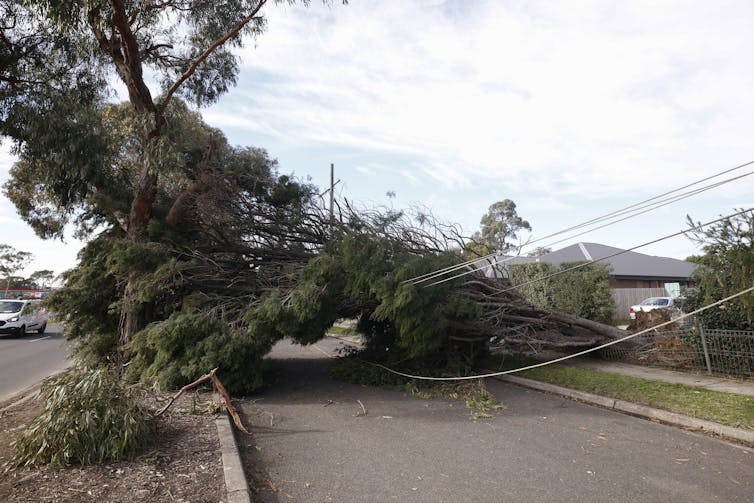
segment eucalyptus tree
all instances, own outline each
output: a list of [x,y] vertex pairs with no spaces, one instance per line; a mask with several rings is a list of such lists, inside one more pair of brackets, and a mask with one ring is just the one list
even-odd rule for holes
[[[66,224],[73,220],[81,231],[91,231],[94,220],[85,218],[94,214],[98,219],[116,218],[125,230],[125,240],[135,243],[145,240],[158,194],[160,178],[171,149],[167,133],[171,120],[171,104],[177,95],[199,106],[211,104],[238,81],[239,61],[232,51],[265,31],[264,9],[268,3],[294,3],[294,0],[40,0],[0,0],[0,134],[10,137],[21,160],[15,168],[11,192],[16,193],[22,188],[44,194],[44,204],[36,205],[13,196],[20,213],[42,237],[62,237]],[[114,80],[125,86],[138,139],[127,147],[137,153],[132,168],[129,204],[125,211],[102,212],[92,203],[113,176],[113,159],[123,154],[113,147],[104,108],[114,91]],[[119,346],[124,346],[147,321],[136,292],[137,274],[134,267],[126,282],[120,320]],[[200,151],[212,148],[208,142],[199,146]]]
[[28,280],[33,288],[44,289],[50,288],[54,280],[55,276],[54,271],[45,269],[43,270],[34,271],[29,277]]
[[7,293],[15,274],[26,267],[33,257],[31,253],[17,250],[12,246],[5,244],[0,244],[0,271],[5,281],[5,295]]
[[481,231],[474,237],[494,251],[504,252],[508,250],[513,246],[509,240],[517,239],[519,231],[524,230],[532,231],[529,223],[518,215],[516,209],[516,205],[511,199],[503,199],[505,200],[495,202],[489,207],[488,211],[480,220]]

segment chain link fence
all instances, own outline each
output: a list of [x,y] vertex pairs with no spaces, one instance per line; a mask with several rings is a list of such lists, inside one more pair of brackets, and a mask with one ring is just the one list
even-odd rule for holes
[[617,360],[644,365],[660,366],[674,369],[706,372],[754,379],[754,331],[742,331],[710,329],[697,324],[690,324],[681,329],[664,332],[653,332],[642,335],[632,340],[600,350],[600,357],[607,360]]

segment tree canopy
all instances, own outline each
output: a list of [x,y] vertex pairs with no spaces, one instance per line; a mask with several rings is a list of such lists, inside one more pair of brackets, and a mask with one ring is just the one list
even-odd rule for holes
[[[62,1],[0,0],[3,16],[0,35],[0,50],[3,57],[0,75],[0,134],[11,138],[20,157],[9,190],[20,213],[42,237],[62,237],[65,226],[72,218],[81,230],[92,230],[86,223],[96,222],[96,217],[117,219],[129,241],[148,241],[148,230],[159,194],[164,168],[192,160],[171,157],[175,151],[181,151],[181,139],[169,136],[184,107],[172,105],[178,95],[199,106],[214,102],[236,82],[239,66],[232,49],[261,34],[267,25],[262,11],[268,0],[174,0],[163,2],[130,2],[122,0],[72,0]],[[146,316],[136,294],[137,264],[130,264],[121,315],[120,344],[124,347],[135,333],[144,327]],[[108,82],[115,75],[128,91],[130,123],[123,131],[112,131],[106,104],[113,90]],[[98,204],[122,204],[122,200],[102,191],[114,177],[128,177],[131,186],[115,185],[130,192],[130,199],[117,211],[99,212]],[[194,143],[198,153],[214,150],[211,134]],[[147,73],[159,82],[159,93],[155,97],[147,82]],[[44,204],[35,206],[28,194],[43,195]],[[176,216],[180,216],[181,204],[187,198],[177,196]],[[121,134],[130,139],[128,146],[116,140]],[[124,166],[123,156],[130,158]]]
[[5,281],[5,291],[6,295],[14,279],[14,275],[25,268],[30,262],[33,257],[31,253],[17,250],[12,246],[5,244],[0,244],[0,273]]
[[[706,304],[720,300],[728,296],[751,287],[754,276],[754,212],[749,211],[726,219],[702,229],[689,217],[689,225],[697,230],[692,230],[688,236],[700,246],[705,254],[693,258],[699,266],[694,274],[695,289],[691,289],[685,292],[684,310],[689,311],[699,308]],[[711,328],[744,329],[749,330],[754,328],[754,295],[748,294],[728,302],[719,308],[707,310],[699,315],[703,323]]]
[[480,218],[480,231],[474,234],[473,238],[476,243],[486,248],[487,253],[500,252],[505,253],[513,248],[512,240],[517,239],[520,231],[525,230],[532,231],[529,222],[521,218],[517,213],[515,203],[508,198],[491,204],[487,213]]

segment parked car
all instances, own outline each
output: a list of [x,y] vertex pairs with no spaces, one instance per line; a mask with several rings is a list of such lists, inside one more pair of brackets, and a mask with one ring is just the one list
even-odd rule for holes
[[45,332],[48,320],[48,314],[46,308],[43,307],[40,301],[28,300],[0,300],[0,334],[13,334],[19,336],[23,336],[29,331],[33,330],[40,334]]
[[630,307],[629,315],[632,320],[636,318],[636,312],[642,311],[647,312],[657,309],[667,309],[672,307],[676,304],[674,298],[670,297],[652,297],[644,300],[638,304]]

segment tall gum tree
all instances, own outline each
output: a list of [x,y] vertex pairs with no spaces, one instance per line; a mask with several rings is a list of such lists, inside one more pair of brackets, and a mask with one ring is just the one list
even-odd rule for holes
[[[66,224],[92,189],[92,183],[106,168],[110,151],[99,115],[95,112],[112,93],[107,78],[114,73],[128,90],[128,97],[141,129],[141,156],[125,227],[126,238],[133,242],[143,240],[152,215],[160,172],[160,154],[171,99],[178,95],[199,106],[211,104],[236,83],[239,67],[232,49],[261,34],[267,26],[263,11],[268,3],[297,3],[293,0],[41,0],[0,0],[0,119],[0,134],[12,138],[22,163],[43,165],[46,172],[45,189],[55,203],[42,208],[19,208],[20,213],[42,237],[61,237]],[[125,286],[118,344],[121,349],[146,322],[135,289],[135,273],[131,273]],[[159,93],[153,94],[147,81],[147,74],[159,81]]]

